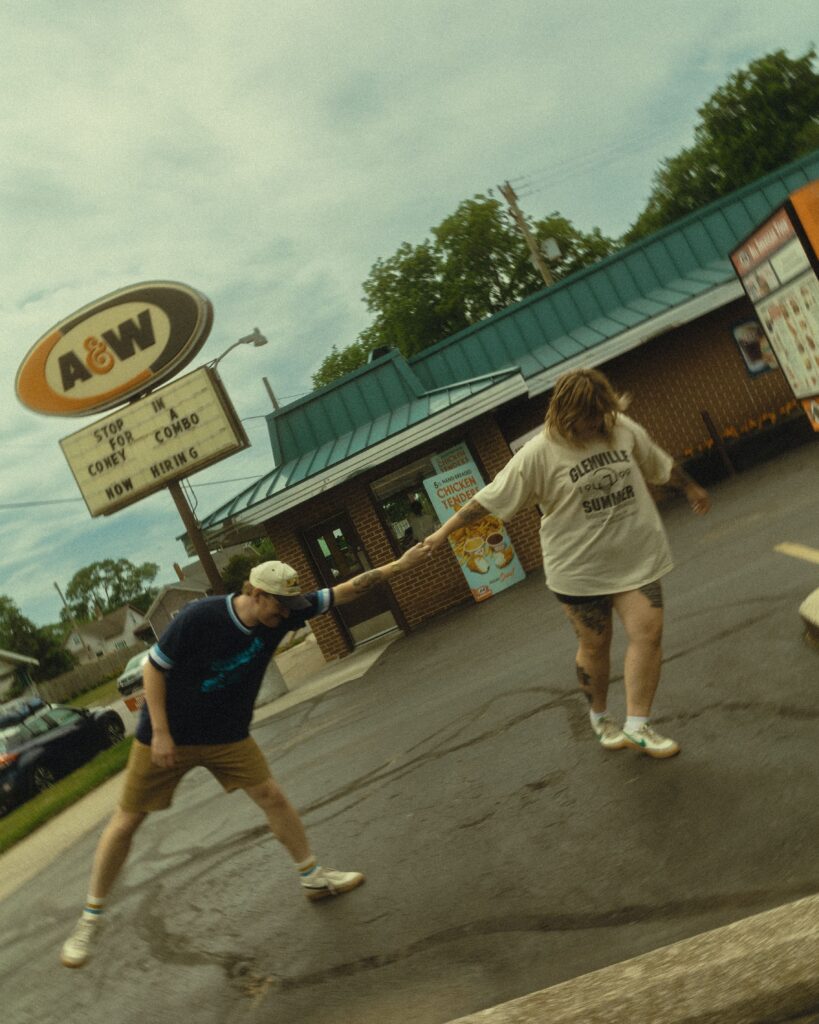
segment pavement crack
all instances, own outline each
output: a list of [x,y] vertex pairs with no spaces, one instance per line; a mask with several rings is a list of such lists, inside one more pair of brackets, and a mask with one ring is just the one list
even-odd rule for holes
[[[539,704],[505,720],[498,725],[461,742],[442,746],[412,758],[392,767],[382,766],[336,790],[325,797],[309,804],[302,808],[302,815],[311,813],[364,788],[399,779],[414,771],[420,766],[435,762],[450,755],[497,737],[538,715],[565,705],[567,694],[558,699]],[[575,695],[571,693],[573,703]],[[393,765],[391,760],[387,765]]]
[[271,982],[268,989],[278,992],[293,991],[380,969],[441,948],[473,938],[525,932],[551,934],[613,929],[641,923],[689,918],[712,914],[715,910],[752,912],[770,907],[774,903],[791,901],[811,894],[814,888],[803,885],[775,893],[763,890],[702,896],[697,898],[654,905],[631,905],[585,914],[531,914],[483,918],[438,931],[388,952],[367,955],[357,959],[297,976],[283,977]]

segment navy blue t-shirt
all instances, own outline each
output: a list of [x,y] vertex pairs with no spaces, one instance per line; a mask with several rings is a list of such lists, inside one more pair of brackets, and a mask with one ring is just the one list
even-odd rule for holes
[[[248,736],[255,702],[268,663],[278,645],[288,632],[301,628],[310,619],[332,607],[332,590],[322,590],[303,595],[309,603],[309,608],[295,610],[275,629],[260,624],[251,628],[241,622],[233,606],[233,595],[208,597],[189,604],[175,617],[158,642],[149,650],[149,660],[165,674],[167,715],[172,738],[177,745],[236,743]],[[141,743],[150,744],[153,732],[146,703],[140,714],[135,735]]]

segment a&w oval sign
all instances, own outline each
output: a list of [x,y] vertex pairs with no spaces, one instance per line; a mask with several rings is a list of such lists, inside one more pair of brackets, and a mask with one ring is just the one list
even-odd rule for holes
[[192,359],[208,337],[214,319],[210,300],[194,289],[178,282],[158,281],[137,284],[106,295],[58,323],[33,346],[18,370],[15,388],[20,401],[32,410],[49,415],[70,416],[86,415],[115,407],[135,395],[142,394],[175,374]]

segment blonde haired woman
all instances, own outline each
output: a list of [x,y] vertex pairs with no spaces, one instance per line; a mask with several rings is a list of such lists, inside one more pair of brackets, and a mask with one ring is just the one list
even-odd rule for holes
[[[496,478],[424,542],[431,551],[443,544],[450,533],[491,513],[507,521],[520,509],[538,504],[541,514],[540,538],[547,584],[559,600],[578,637],[576,668],[579,685],[590,703],[590,720],[594,732],[605,749],[635,748],[657,759],[678,754],[679,743],[658,733],[648,721],[660,675],[663,610],[661,579],[673,566],[666,534],[647,484],[669,484],[685,494],[695,514],[705,514],[710,506],[709,496],[649,436],[645,429],[623,414],[628,400],[617,394],[604,374],[594,369],[578,369],[562,375],[555,384],[543,432],[522,446]],[[623,623],[628,639],[624,670],[627,717],[621,730],[607,714],[613,610]]]

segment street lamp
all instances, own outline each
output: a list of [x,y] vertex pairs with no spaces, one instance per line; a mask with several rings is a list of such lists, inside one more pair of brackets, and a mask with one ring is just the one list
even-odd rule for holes
[[218,364],[227,354],[240,345],[245,344],[251,344],[256,347],[262,346],[268,343],[268,339],[261,333],[258,327],[255,327],[252,333],[239,339],[213,360],[210,360],[207,364],[210,368],[215,369]]

